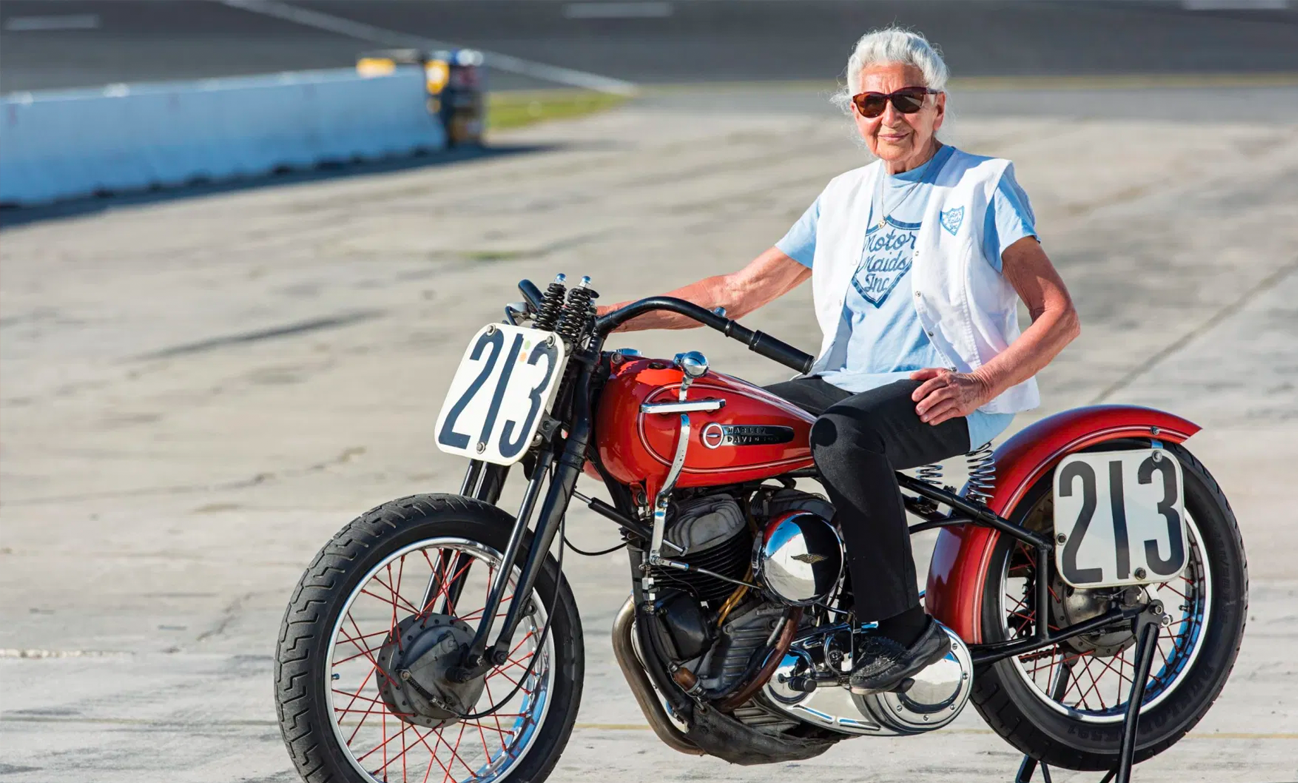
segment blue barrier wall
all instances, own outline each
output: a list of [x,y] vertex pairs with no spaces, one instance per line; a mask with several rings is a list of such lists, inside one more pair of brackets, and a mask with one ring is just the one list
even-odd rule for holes
[[120,85],[103,89],[14,94],[0,98],[0,203],[31,205],[92,194],[178,185],[201,179],[218,180],[267,173],[281,167],[301,168],[332,162],[379,158],[445,148],[446,134],[438,119],[427,112],[423,69],[411,66],[386,76],[361,78],[352,70],[302,72],[271,76],[143,85]]

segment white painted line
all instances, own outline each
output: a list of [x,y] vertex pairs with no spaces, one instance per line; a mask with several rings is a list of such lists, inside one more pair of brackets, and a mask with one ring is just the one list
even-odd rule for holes
[[[223,4],[250,12],[278,18],[385,46],[424,49],[449,49],[464,48],[451,43],[414,36],[298,7],[276,0],[222,0]],[[618,95],[631,95],[636,93],[636,86],[630,82],[586,72],[539,63],[503,54],[479,50],[484,57],[487,65],[500,70],[576,87]]]
[[1289,6],[1289,0],[1182,0],[1182,8],[1193,11],[1242,10],[1286,10]]
[[644,18],[665,18],[673,15],[674,9],[670,2],[581,2],[568,4],[563,7],[563,16],[572,19],[621,19]]
[[4,30],[12,32],[86,30],[98,29],[100,22],[99,15],[89,14],[82,15],[36,16],[22,16],[12,17],[5,21]]

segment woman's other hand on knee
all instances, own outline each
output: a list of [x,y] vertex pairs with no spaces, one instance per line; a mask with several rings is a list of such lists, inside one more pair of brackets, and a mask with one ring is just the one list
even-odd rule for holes
[[909,379],[923,382],[912,394],[912,400],[916,402],[916,412],[921,420],[935,426],[953,418],[968,416],[991,399],[993,395],[989,384],[973,373],[958,373],[945,368],[927,368],[912,373]]

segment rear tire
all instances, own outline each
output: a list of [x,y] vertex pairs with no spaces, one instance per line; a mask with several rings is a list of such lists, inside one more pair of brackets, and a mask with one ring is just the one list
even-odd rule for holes
[[[1207,565],[1210,586],[1203,603],[1208,607],[1196,653],[1187,657],[1188,667],[1171,676],[1166,696],[1156,703],[1147,693],[1139,724],[1135,761],[1147,760],[1170,747],[1195,726],[1218,696],[1233,667],[1242,639],[1247,612],[1247,563],[1237,522],[1219,485],[1192,453],[1178,445],[1165,445],[1166,450],[1180,461],[1184,474],[1186,510],[1199,534],[1197,546]],[[1009,743],[1027,755],[1054,766],[1078,770],[1107,770],[1116,766],[1122,735],[1121,718],[1073,714],[1047,703],[1048,696],[1032,684],[1015,659],[1006,659],[976,672],[972,701],[986,722]],[[1003,600],[1007,561],[1017,545],[1015,540],[1001,535],[992,555],[982,597],[982,639],[997,642],[1009,637]],[[1047,533],[1053,530],[1050,513],[1053,470],[1034,484],[1009,519]],[[1158,654],[1150,675],[1159,670]],[[1116,444],[1105,444],[1102,448],[1112,451]]]
[[[427,540],[468,540],[495,551],[497,559],[505,550],[515,520],[495,506],[453,495],[417,495],[381,505],[348,524],[319,552],[298,583],[283,620],[276,655],[275,678],[277,711],[284,741],[300,776],[310,783],[367,783],[374,780],[422,780],[425,772],[398,770],[394,763],[383,776],[360,773],[355,753],[340,741],[342,717],[326,683],[336,678],[337,654],[331,653],[333,637],[343,611],[368,574],[395,554]],[[508,763],[479,778],[450,762],[455,780],[542,781],[551,773],[570,737],[580,702],[584,671],[583,635],[573,594],[553,557],[547,555],[533,591],[533,601],[548,612],[554,606],[546,649],[554,650],[548,662],[547,702],[536,726],[516,730],[529,737],[525,746],[510,733],[498,733],[504,753],[506,735],[519,744],[521,756],[510,755]],[[366,690],[359,705],[382,704],[379,696]],[[474,710],[484,710],[491,702],[485,692]],[[490,747],[483,738],[484,759],[494,752],[495,734]],[[401,734],[402,742],[413,742],[423,730],[416,727],[413,737]],[[400,726],[399,719],[389,712],[383,718]],[[365,638],[357,631],[365,644],[390,644]],[[512,672],[524,682],[521,665]],[[394,739],[391,745],[393,757],[400,751]],[[524,552],[531,545],[530,536],[524,543]],[[437,758],[431,746],[427,758]],[[436,753],[442,753],[442,744],[435,744]],[[446,748],[455,737],[451,729]],[[461,761],[466,769],[478,766]]]

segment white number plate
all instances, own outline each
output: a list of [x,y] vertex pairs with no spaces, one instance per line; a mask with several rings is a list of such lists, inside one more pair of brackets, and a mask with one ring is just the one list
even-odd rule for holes
[[1054,483],[1054,520],[1056,540],[1056,561],[1063,580],[1074,587],[1123,586],[1167,581],[1181,572],[1189,560],[1183,498],[1183,472],[1177,459],[1161,449],[1131,451],[1078,453],[1065,458],[1056,469]]
[[442,451],[502,465],[513,464],[525,454],[553,400],[567,358],[563,341],[551,332],[512,325],[492,324],[481,329],[470,342],[451,384],[436,424],[436,442]]

